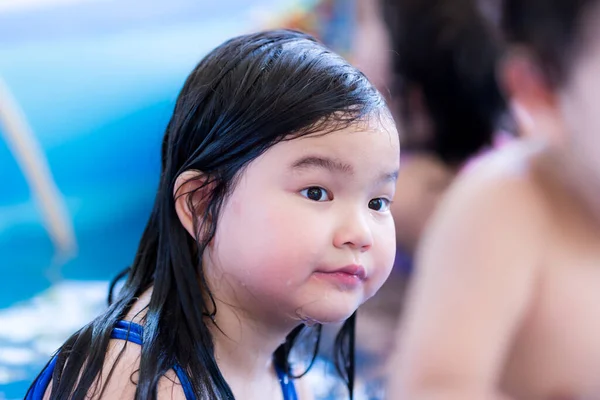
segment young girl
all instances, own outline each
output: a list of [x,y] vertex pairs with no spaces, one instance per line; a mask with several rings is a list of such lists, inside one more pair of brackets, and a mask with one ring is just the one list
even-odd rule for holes
[[600,291],[600,167],[599,147],[600,61],[600,0],[504,0],[504,23],[508,39],[514,46],[503,65],[502,75],[511,98],[524,139],[507,146],[466,173],[443,202],[421,248],[407,316],[401,325],[400,340],[391,371],[390,399],[517,399],[600,399],[600,308],[598,298]]
[[134,399],[297,399],[292,378],[304,372],[291,365],[290,353],[298,336],[307,326],[346,321],[338,338],[342,371],[352,399],[354,311],[378,290],[391,271],[395,249],[393,220],[389,211],[399,164],[398,136],[384,100],[361,73],[307,35],[292,31],[270,31],[231,39],[205,57],[188,78],[180,94],[163,142],[161,177],[155,204],[127,281],[109,310],[65,342],[29,390],[27,399],[105,398]]

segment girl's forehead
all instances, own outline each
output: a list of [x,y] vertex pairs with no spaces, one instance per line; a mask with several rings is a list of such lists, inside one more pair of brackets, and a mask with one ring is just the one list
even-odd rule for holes
[[355,133],[362,134],[362,138],[367,134],[388,137],[394,142],[399,141],[398,132],[393,118],[381,112],[381,114],[376,114],[354,122],[346,126],[341,127],[333,125],[331,126],[325,126],[321,129],[306,135],[297,138],[297,140],[326,139],[331,141],[354,139],[350,135]]
[[301,137],[293,141],[293,145],[303,150],[307,151],[311,149],[326,148],[336,151],[341,151],[347,148],[357,151],[365,152],[373,147],[380,148],[391,148],[399,151],[399,137],[394,125],[387,124],[363,124],[353,125],[333,131],[316,132],[312,134]]
[[394,129],[387,127],[363,127],[349,126],[349,127],[331,132],[317,133],[278,143],[265,153],[266,160],[263,164],[268,168],[281,168],[303,170],[312,167],[321,167],[325,169],[335,169],[334,166],[344,165],[346,168],[339,168],[335,170],[359,170],[364,167],[391,170],[397,170],[399,166],[399,140]]

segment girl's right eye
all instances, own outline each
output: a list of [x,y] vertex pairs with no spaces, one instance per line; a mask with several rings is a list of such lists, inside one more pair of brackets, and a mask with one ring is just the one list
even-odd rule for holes
[[321,187],[315,187],[310,187],[301,191],[300,194],[310,200],[320,202],[327,201],[331,201],[332,199],[330,195],[327,190]]

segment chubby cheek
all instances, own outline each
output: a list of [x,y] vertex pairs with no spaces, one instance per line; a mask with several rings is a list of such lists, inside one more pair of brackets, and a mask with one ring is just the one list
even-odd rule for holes
[[238,275],[248,285],[272,286],[282,288],[299,283],[310,275],[313,261],[318,259],[319,249],[323,247],[324,242],[322,224],[314,213],[297,206],[298,200],[285,196],[265,196],[258,198],[247,196],[241,199],[234,196],[223,210],[218,227],[214,250],[219,258],[219,263],[226,273]]
[[394,223],[391,216],[374,231],[374,244],[371,250],[373,261],[370,283],[367,295],[369,297],[375,294],[380,288],[389,276],[392,270],[396,252],[396,243]]

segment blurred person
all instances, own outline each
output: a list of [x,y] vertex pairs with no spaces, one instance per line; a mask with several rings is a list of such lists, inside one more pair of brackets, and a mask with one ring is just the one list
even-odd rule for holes
[[[308,368],[317,353],[322,324],[343,323],[336,339],[336,364],[346,390],[343,398],[353,399],[355,310],[378,290],[392,270],[395,248],[393,219],[389,210],[399,166],[399,142],[393,119],[382,97],[362,73],[307,35],[285,29],[241,36],[227,41],[207,55],[189,76],[179,96],[163,140],[161,178],[153,210],[128,277],[109,309],[66,341],[32,385],[26,399],[104,398],[134,399],[311,399],[300,379],[305,371],[298,349],[308,348]],[[317,344],[301,340],[313,337]]]
[[486,157],[460,177],[438,208],[418,251],[417,265],[406,312],[398,333],[399,344],[391,362],[389,399],[600,399],[600,310],[597,299],[600,288],[600,160],[598,156],[600,44],[597,20],[600,16],[600,2],[592,0],[504,0],[503,27],[511,49],[502,63],[501,74],[522,138]]
[[367,360],[366,365],[358,364],[362,375],[371,373],[378,378],[380,387],[385,377],[385,364],[394,341],[395,326],[403,303],[405,291],[413,270],[413,257],[426,227],[440,200],[459,172],[493,144],[500,135],[497,128],[506,111],[506,105],[497,83],[495,67],[502,53],[502,46],[495,29],[473,1],[462,1],[460,7],[456,3],[436,0],[402,0],[382,2],[390,43],[390,78],[391,105],[401,132],[402,145],[401,164],[394,201],[391,208],[395,221],[397,249],[394,271],[379,293],[359,310],[358,338],[378,338],[378,340],[359,340],[357,355]]

